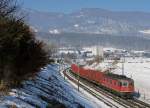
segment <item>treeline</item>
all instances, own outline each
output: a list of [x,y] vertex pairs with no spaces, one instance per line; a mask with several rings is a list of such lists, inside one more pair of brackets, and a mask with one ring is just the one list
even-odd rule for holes
[[114,47],[123,49],[134,50],[150,50],[150,39],[149,37],[137,36],[117,36],[113,35],[95,34],[77,33],[69,33],[55,34],[43,33],[37,33],[38,37],[45,41],[47,41],[60,44],[62,46],[71,46],[69,45],[76,46],[87,46],[100,45],[104,47]]
[[48,54],[43,47],[44,45],[43,43],[37,40],[36,40],[34,35],[31,31],[29,26],[24,22],[23,18],[19,18],[15,16],[15,14],[18,8],[17,4],[17,0],[0,0],[0,77],[1,85],[5,85],[8,87],[12,86],[19,85],[21,81],[25,80],[34,75],[44,66],[48,63],[49,63],[49,56]]

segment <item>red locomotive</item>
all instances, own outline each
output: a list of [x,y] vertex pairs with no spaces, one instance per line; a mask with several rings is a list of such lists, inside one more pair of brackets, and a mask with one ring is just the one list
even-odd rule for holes
[[86,69],[80,66],[79,68],[76,64],[72,64],[71,67],[73,73],[80,76],[82,78],[86,79],[99,85],[105,89],[109,90],[109,91],[114,93],[120,96],[126,97],[127,98],[131,98],[133,96],[134,90],[134,83],[133,79],[129,78],[125,77],[127,76],[119,75],[111,73],[102,72],[90,69]]

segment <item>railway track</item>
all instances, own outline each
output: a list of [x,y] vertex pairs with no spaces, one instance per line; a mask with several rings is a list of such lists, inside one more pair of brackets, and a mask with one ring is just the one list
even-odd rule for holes
[[[107,105],[113,108],[120,108],[112,102],[111,102],[108,100],[103,98],[98,92],[94,92],[94,91],[90,89],[86,86],[85,85],[80,83],[80,85],[79,83],[80,87],[95,97],[106,104]],[[65,71],[63,72],[66,77],[73,82],[73,83],[78,84],[78,81],[74,79],[71,77],[70,78],[70,74],[69,76]]]
[[[150,108],[150,105],[141,101],[137,99],[124,99],[113,94],[101,88],[95,84],[93,84],[93,83],[86,80],[82,78],[80,78],[80,84],[79,84],[81,88],[85,90],[94,96],[98,99],[103,102],[107,105],[113,108]],[[69,71],[66,74],[66,70],[70,70],[70,68],[67,68],[63,73],[67,78],[77,84],[78,84],[77,77],[77,76]]]

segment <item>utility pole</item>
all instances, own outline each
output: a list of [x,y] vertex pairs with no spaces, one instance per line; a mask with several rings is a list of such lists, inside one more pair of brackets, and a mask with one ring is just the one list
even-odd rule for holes
[[78,92],[79,90],[79,77],[80,79],[79,74],[79,64],[77,62],[78,70]]
[[77,55],[76,62],[78,69],[78,76],[77,74],[78,78],[77,77],[78,80],[78,82],[77,80],[78,84],[78,90],[79,92],[79,77],[80,79],[79,74],[79,55]]
[[125,60],[125,56],[123,54],[122,63],[122,75],[124,75],[124,66]]
[[[63,68],[63,72],[64,71],[68,72],[65,70],[64,64],[62,64]],[[65,73],[64,75],[64,81],[65,79]]]

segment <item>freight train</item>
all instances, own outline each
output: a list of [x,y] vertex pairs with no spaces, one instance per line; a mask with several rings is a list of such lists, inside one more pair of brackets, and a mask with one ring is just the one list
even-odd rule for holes
[[80,76],[82,78],[94,83],[95,84],[110,92],[111,92],[119,96],[126,98],[132,98],[134,93],[134,83],[133,79],[127,77],[122,75],[119,75],[107,72],[102,72],[90,69],[85,69],[84,67],[76,65],[77,64],[72,64],[71,67],[72,74],[73,73]]

